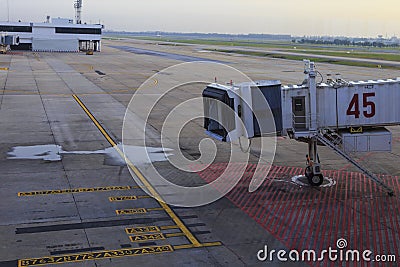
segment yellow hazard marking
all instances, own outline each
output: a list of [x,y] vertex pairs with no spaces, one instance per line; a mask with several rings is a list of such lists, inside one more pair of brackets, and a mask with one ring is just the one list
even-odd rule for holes
[[169,252],[173,252],[174,250],[171,245],[164,245],[160,246],[152,246],[146,247],[115,250],[74,254],[65,255],[61,256],[47,257],[28,259],[18,260],[18,267],[37,266],[52,264],[71,263],[84,261],[89,260],[96,260],[103,259],[116,258],[130,256],[135,256],[153,254],[157,254]]
[[354,133],[352,134],[357,133],[363,133],[363,127],[353,128],[352,126],[350,129],[350,133]]
[[220,246],[223,244],[220,242],[212,242],[208,243],[203,243],[199,245],[201,246],[196,246],[192,244],[182,245],[173,246],[173,247],[175,250],[184,249],[194,248],[205,247]]
[[8,71],[9,69],[10,68],[3,67],[1,68],[0,69],[2,71]]
[[156,226],[147,226],[143,227],[138,227],[126,228],[125,230],[127,234],[132,234],[145,233],[160,232],[160,228]]
[[150,198],[150,196],[120,196],[116,197],[109,197],[109,201],[112,202],[119,202],[132,200],[136,200],[141,199]]
[[143,214],[147,213],[147,210],[143,208],[138,208],[134,209],[128,209],[120,210],[116,210],[116,214],[118,215],[122,215],[139,214]]
[[58,190],[47,190],[41,191],[23,192],[19,192],[18,195],[19,197],[28,196],[48,195],[57,194],[81,193],[92,192],[114,191],[116,191],[129,190],[133,188],[137,188],[138,187],[124,186],[108,186],[110,187],[105,187],[85,188],[70,189]]
[[158,201],[161,206],[174,222],[178,226],[188,239],[192,243],[194,247],[201,247],[202,245],[197,239],[184,224],[182,221],[169,206],[170,205],[166,204],[162,197],[148,181],[134,164],[130,160],[126,158],[124,154],[114,141],[105,130],[80,99],[77,95],[73,95],[73,97],[100,131],[107,140],[120,155],[120,156],[126,160],[128,166],[140,180],[143,184],[145,188],[147,188],[152,196]]
[[129,236],[131,242],[142,242],[158,240],[164,240],[166,239],[164,235],[161,233],[157,233],[155,234],[145,234],[141,235]]

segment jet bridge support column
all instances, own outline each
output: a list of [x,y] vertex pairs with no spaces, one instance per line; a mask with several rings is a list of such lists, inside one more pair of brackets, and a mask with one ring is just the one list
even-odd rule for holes
[[319,157],[318,152],[318,145],[317,147],[318,140],[316,136],[309,139],[308,144],[307,166],[305,171],[305,175],[307,178],[310,185],[315,186],[319,186],[323,184],[324,178],[321,172],[321,166]]
[[319,129],[317,111],[317,94],[316,73],[315,66],[314,62],[310,62],[309,60],[305,60],[305,71],[309,93],[309,107],[310,111],[309,122],[309,133],[310,137],[308,141],[308,145],[307,166],[305,171],[305,175],[312,186],[318,186],[322,185],[324,178],[321,172],[321,167],[319,158],[318,153],[318,137],[317,139]]
[[316,132],[318,129],[317,108],[317,98],[316,77],[316,73],[315,66],[314,62],[306,61],[306,68],[305,73],[308,75],[307,80],[309,91],[309,95],[310,121],[310,128],[309,128],[311,132]]

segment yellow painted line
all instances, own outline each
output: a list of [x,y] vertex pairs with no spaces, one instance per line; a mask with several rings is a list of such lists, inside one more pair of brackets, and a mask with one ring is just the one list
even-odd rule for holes
[[[157,79],[153,79],[152,81],[152,86],[156,87],[158,85],[159,81]],[[143,87],[139,88],[132,88],[132,90],[146,89],[144,88],[146,87]],[[151,85],[151,84],[149,85],[150,87]]]
[[150,211],[162,211],[165,209],[161,208],[150,208],[146,210]]
[[95,260],[117,258],[129,256],[135,256],[155,254],[165,253],[175,251],[171,245],[163,245],[161,246],[152,246],[146,247],[115,250],[95,252],[82,253],[48,257],[37,258],[18,260],[18,267],[39,266],[52,264],[71,263],[80,262],[90,260]]
[[8,71],[10,69],[8,68],[4,67],[6,68],[3,67],[1,68],[0,69],[2,71]]
[[4,89],[4,93],[18,92],[19,94],[19,92],[29,94],[40,94],[37,92],[22,90],[12,90]]
[[118,202],[134,200],[142,199],[151,198],[150,196],[118,196],[116,197],[109,197],[109,201],[112,202]]
[[147,180],[139,170],[133,163],[126,159],[123,153],[118,147],[117,145],[87,108],[82,102],[77,95],[73,95],[73,97],[89,117],[103,135],[107,140],[114,148],[120,155],[121,157],[125,159],[129,167],[141,181],[143,184],[157,200],[161,206],[167,213],[169,215],[176,225],[178,225],[181,230],[193,245],[195,247],[201,247],[202,245],[197,239],[184,224],[180,218],[176,214],[169,206],[169,205],[164,202],[161,196]]
[[[121,152],[123,156],[123,154],[117,146],[117,145],[104,129],[97,120],[91,113],[83,103],[78,97],[78,96],[74,94],[73,97],[85,112],[96,126],[106,139],[118,152],[118,153]],[[123,158],[125,158],[124,156]]]
[[143,227],[139,227],[125,228],[125,232],[128,234],[134,234],[145,233],[149,233],[160,232],[160,228],[156,226],[145,226]]
[[87,63],[83,64],[70,64],[73,65],[79,65],[80,67],[80,65],[88,69],[89,70],[93,70],[94,68],[95,67],[90,64],[85,64]]
[[194,248],[195,247],[191,244],[187,244],[185,245],[178,245],[174,246],[174,248],[175,250],[184,249]]
[[136,90],[134,89],[122,89],[118,90],[114,90],[107,92],[95,92],[87,93],[83,93],[77,94],[81,96],[90,95],[102,95],[113,94],[122,93],[126,92],[125,93],[129,92],[133,90]]
[[196,246],[192,244],[184,245],[178,245],[172,247],[176,250],[183,249],[197,248],[204,247],[220,246],[223,244],[220,242],[212,242],[210,243],[203,243],[199,245],[201,246]]
[[143,214],[147,213],[147,210],[143,208],[136,208],[134,209],[130,209],[116,210],[116,214],[119,215],[124,215],[139,214]]
[[[4,92],[4,93],[8,94],[9,93],[21,93],[17,95],[37,95],[56,96],[70,97],[74,94],[64,94],[48,92],[31,92],[23,90],[9,90],[5,89]],[[81,96],[100,95],[109,95],[123,93],[128,93],[133,90],[137,90],[135,89],[124,90],[120,89],[122,90],[115,90],[107,92],[97,92],[87,93],[83,93],[77,94]]]
[[47,190],[41,191],[23,192],[19,192],[18,195],[19,197],[28,196],[49,195],[61,194],[80,193],[95,192],[114,191],[118,191],[129,190],[134,188],[138,188],[139,187],[123,186],[108,186],[110,187],[105,187],[85,188],[70,189],[58,190]]
[[179,226],[175,225],[172,225],[168,226],[161,226],[160,229],[163,230],[175,229],[179,229]]
[[145,234],[141,235],[129,236],[129,238],[131,241],[132,242],[142,242],[151,241],[160,240],[164,240],[167,238],[161,233],[156,233],[154,234]]
[[33,54],[36,60],[39,61],[40,61],[39,54],[35,53]]
[[178,233],[171,233],[165,234],[165,237],[169,238],[174,237],[186,236],[185,235],[185,234],[180,232]]

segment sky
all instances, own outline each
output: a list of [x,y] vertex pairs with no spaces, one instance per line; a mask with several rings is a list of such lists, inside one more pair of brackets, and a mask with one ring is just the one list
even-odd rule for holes
[[[363,37],[375,37],[381,35],[390,37],[394,35],[400,37],[400,0],[260,0],[133,0],[114,0],[110,1],[98,0],[83,0],[83,8],[82,19],[88,23],[103,23],[107,30],[189,32],[244,33],[290,34],[296,36],[317,36],[321,35]],[[9,2],[9,11],[10,21],[43,22],[47,16],[74,18],[73,0],[0,0],[0,21],[8,21],[7,2]]]

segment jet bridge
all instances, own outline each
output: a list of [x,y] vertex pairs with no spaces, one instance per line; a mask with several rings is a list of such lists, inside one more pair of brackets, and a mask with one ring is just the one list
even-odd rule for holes
[[[312,186],[322,186],[323,178],[318,151],[318,144],[326,145],[355,166],[368,177],[387,189],[389,194],[393,196],[393,190],[389,188],[365,167],[356,162],[351,154],[356,153],[376,151],[391,151],[391,132],[383,127],[393,125],[400,125],[400,106],[397,102],[400,98],[400,78],[363,81],[346,81],[340,78],[330,79],[323,83],[317,83],[317,77],[320,73],[316,70],[314,62],[305,60],[305,80],[299,85],[293,85],[281,86],[280,81],[262,81],[251,84],[247,83],[226,85],[211,84],[203,91],[205,117],[214,117],[221,121],[228,121],[229,129],[224,128],[214,120],[205,118],[204,127],[208,133],[219,140],[228,142],[239,137],[255,138],[267,133],[259,130],[260,123],[253,114],[271,113],[274,120],[261,121],[262,127],[272,133],[270,125],[274,124],[275,134],[287,135],[293,139],[308,143],[307,165],[305,169],[305,175]],[[219,101],[231,107],[241,120],[246,129],[240,129],[240,123],[233,118],[221,113],[216,105],[211,106],[210,98]],[[268,105],[257,102],[261,95],[264,97]],[[247,106],[243,103],[253,103]]]

